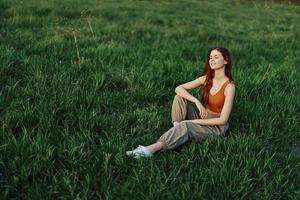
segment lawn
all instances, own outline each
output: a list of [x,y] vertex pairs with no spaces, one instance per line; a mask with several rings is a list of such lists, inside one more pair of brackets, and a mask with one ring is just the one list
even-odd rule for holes
[[[300,64],[299,21],[300,5],[299,1],[271,0],[217,0],[147,1],[59,0],[0,0],[0,163],[0,199],[296,199],[300,199],[300,155],[296,152],[300,145]],[[233,60],[233,77],[237,90],[229,122],[230,126],[228,134],[225,138],[211,138],[199,143],[192,141],[173,151],[159,152],[149,159],[136,159],[126,156],[125,152],[141,144],[147,145],[155,141],[172,126],[170,114],[175,87],[201,76],[207,50],[216,46],[223,46],[230,50]],[[193,90],[192,94],[199,96],[199,90]]]

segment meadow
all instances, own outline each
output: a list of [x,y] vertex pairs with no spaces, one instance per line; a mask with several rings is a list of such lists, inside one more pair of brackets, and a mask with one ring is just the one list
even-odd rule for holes
[[[300,199],[300,155],[296,152],[300,144],[300,97],[300,64],[299,21],[300,5],[299,1],[245,0],[224,0],[140,1],[66,0],[62,1],[28,0],[0,0],[0,121],[1,125],[0,140],[0,199],[296,199]],[[176,86],[196,78],[202,74],[207,49],[222,45],[230,50],[233,60],[233,77],[237,90],[229,122],[230,126],[227,136],[223,138],[211,138],[199,143],[192,141],[173,151],[159,152],[149,159],[136,159],[126,156],[125,152],[141,144],[149,144],[157,140],[159,136],[172,127],[170,113]],[[192,94],[199,96],[199,90],[193,90]]]

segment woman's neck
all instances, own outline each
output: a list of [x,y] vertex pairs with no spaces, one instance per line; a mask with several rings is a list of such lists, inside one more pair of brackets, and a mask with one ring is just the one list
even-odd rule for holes
[[226,79],[225,71],[225,67],[222,67],[222,68],[215,70],[214,75],[214,79],[218,81],[222,81],[222,80]]

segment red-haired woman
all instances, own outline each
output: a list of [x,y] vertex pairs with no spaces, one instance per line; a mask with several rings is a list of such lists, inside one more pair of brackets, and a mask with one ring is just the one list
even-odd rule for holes
[[[166,132],[158,139],[156,143],[146,146],[139,145],[135,150],[125,152],[127,155],[137,157],[135,158],[152,156],[154,152],[161,150],[173,149],[181,145],[191,139],[198,141],[202,140],[210,136],[220,136],[224,135],[228,128],[228,120],[231,112],[236,89],[233,80],[231,72],[232,66],[230,52],[225,48],[213,48],[208,51],[204,71],[202,76],[190,82],[188,82],[178,86],[175,90],[176,94],[173,101],[172,110],[172,121],[174,126]],[[187,91],[188,90],[201,87],[201,102]],[[193,107],[193,103],[196,105],[197,109]]]

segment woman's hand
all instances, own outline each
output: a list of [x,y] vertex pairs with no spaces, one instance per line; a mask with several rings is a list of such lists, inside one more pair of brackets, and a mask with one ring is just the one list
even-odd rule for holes
[[206,118],[208,114],[205,108],[201,103],[200,101],[196,101],[195,103],[199,111],[199,114],[202,119],[205,119]]

